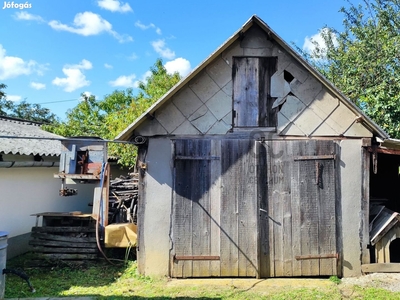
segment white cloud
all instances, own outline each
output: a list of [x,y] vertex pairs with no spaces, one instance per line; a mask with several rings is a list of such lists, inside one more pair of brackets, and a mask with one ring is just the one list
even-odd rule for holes
[[160,40],[158,40],[151,42],[151,46],[152,45],[154,50],[164,58],[169,59],[174,59],[175,57],[175,52],[170,49],[167,46],[166,48],[166,44],[164,40],[158,39]]
[[108,69],[112,69],[113,67],[113,66],[107,63],[106,64],[105,62],[104,67]]
[[6,99],[14,102],[19,101],[20,101],[22,97],[18,95],[6,95]]
[[[323,52],[326,47],[326,46],[325,42],[323,38],[323,34],[327,33],[327,29],[326,28],[319,31],[319,32],[310,37],[306,36],[303,46],[303,50],[309,53],[311,53],[315,50],[315,46],[313,43],[313,41],[318,43],[318,44],[321,48]],[[336,47],[337,44],[337,40],[335,35],[333,35],[333,42]]]
[[85,36],[97,35],[106,32],[110,34],[120,42],[124,42],[133,41],[132,37],[128,35],[121,35],[116,32],[112,29],[112,25],[108,21],[104,19],[99,15],[92,12],[84,12],[76,14],[73,22],[73,26],[67,25],[55,20],[53,20],[48,23],[53,29],[61,31],[65,31]]
[[135,60],[139,58],[136,53],[132,53],[128,58],[130,60]]
[[24,11],[20,11],[22,12],[17,12],[14,16],[15,19],[20,20],[34,21],[41,22],[45,22],[43,18],[42,17],[38,15],[34,15]]
[[90,61],[83,59],[79,64],[71,65],[65,65],[62,70],[66,77],[62,78],[56,77],[52,82],[53,85],[59,86],[63,88],[67,92],[71,92],[82,87],[90,85],[90,81],[86,80],[86,76],[84,75],[83,70],[91,69],[92,65]]
[[150,25],[146,25],[142,23],[140,22],[142,21],[137,21],[135,24],[135,26],[143,30],[146,30],[150,28],[154,28],[157,34],[161,35],[162,34],[161,29],[157,27],[152,23],[148,24]]
[[124,3],[117,0],[101,0],[97,2],[99,6],[100,7],[107,10],[114,12],[119,12],[123,13],[127,12],[131,12],[133,11],[129,4],[128,3]]
[[46,87],[46,85],[42,83],[35,82],[31,82],[30,85],[31,88],[38,90],[45,89]]
[[126,87],[124,88],[132,87],[136,87],[135,84],[134,80],[136,77],[135,73],[127,76],[124,75],[120,76],[115,80],[109,82],[110,85],[114,87]]
[[22,58],[13,56],[6,56],[6,51],[0,43],[0,80],[10,79],[22,75],[28,75],[34,72],[41,73],[41,68],[34,60],[24,61]]
[[187,75],[191,70],[191,65],[189,61],[183,58],[177,58],[173,60],[168,62],[164,65],[168,73],[172,74],[176,72],[177,72],[183,77]]

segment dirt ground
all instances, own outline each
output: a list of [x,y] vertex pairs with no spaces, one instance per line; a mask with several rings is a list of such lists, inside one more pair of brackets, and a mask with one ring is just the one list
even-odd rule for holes
[[393,292],[400,292],[400,273],[373,273],[354,278],[343,278],[339,286],[341,290],[351,289],[352,286],[357,285],[363,287],[370,287],[381,288],[386,289]]

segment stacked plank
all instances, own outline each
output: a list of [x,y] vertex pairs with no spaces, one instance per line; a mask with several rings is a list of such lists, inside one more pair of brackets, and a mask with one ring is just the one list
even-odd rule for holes
[[121,176],[110,181],[109,186],[109,224],[116,223],[123,223],[132,222],[136,224],[137,216],[138,190],[138,173],[130,173],[126,176]]
[[96,223],[91,215],[76,215],[65,213],[42,213],[43,221],[43,226],[38,226],[32,227],[30,244],[37,259],[52,261],[67,261],[94,260],[98,258],[98,251],[96,239]]

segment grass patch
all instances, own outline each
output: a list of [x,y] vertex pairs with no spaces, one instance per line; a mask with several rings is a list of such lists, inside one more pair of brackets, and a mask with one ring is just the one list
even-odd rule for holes
[[[95,262],[87,262],[82,265],[72,265],[62,264],[49,268],[22,268],[28,276],[37,293],[32,294],[26,281],[14,275],[6,275],[5,298],[41,297],[54,297],[91,296],[97,299],[104,300],[151,299],[155,300],[170,299],[231,299],[235,300],[250,299],[270,299],[274,300],[297,299],[323,299],[332,300],[345,298],[350,299],[400,299],[400,293],[393,293],[383,289],[352,287],[345,297],[341,288],[341,284],[334,278],[327,279],[321,287],[306,288],[298,285],[294,286],[272,285],[268,286],[256,285],[249,288],[241,288],[232,284],[218,285],[213,285],[213,278],[206,284],[193,285],[189,283],[184,285],[174,285],[172,281],[167,278],[156,278],[139,275],[137,271],[137,265],[134,260],[119,261],[114,266],[103,260]],[[27,265],[31,258],[28,254],[7,261],[7,267],[16,269]]]

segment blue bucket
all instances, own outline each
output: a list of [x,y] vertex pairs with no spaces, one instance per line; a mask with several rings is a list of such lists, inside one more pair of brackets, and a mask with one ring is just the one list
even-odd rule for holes
[[0,299],[4,299],[5,283],[5,276],[3,273],[3,269],[7,268],[6,267],[6,261],[7,245],[8,232],[4,231],[0,231]]

